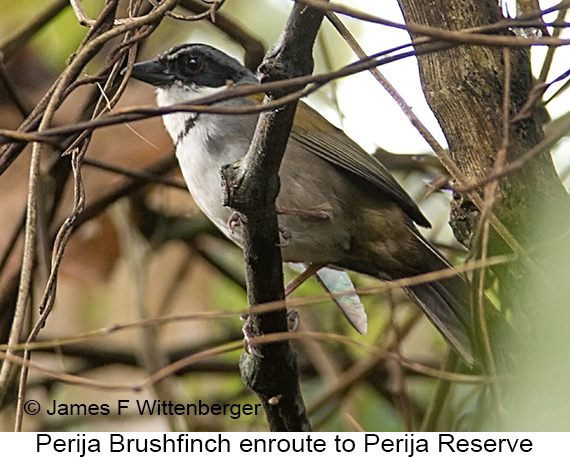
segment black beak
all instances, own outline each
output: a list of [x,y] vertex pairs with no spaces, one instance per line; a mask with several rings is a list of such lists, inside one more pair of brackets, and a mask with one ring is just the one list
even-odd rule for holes
[[154,60],[138,63],[133,66],[131,77],[155,86],[167,86],[172,84],[174,80],[174,77],[162,63],[156,59]]

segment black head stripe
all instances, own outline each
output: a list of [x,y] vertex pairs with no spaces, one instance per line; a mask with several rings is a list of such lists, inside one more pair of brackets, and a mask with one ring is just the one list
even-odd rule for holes
[[244,82],[256,82],[257,80],[251,71],[246,68],[235,59],[220,51],[207,45],[199,44],[184,44],[173,48],[158,57],[160,61],[176,79],[185,84],[193,84],[204,87],[221,87],[231,82],[235,83]]

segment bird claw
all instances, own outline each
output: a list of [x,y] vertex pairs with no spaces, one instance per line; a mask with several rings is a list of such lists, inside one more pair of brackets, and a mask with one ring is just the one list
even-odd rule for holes
[[[278,227],[281,236],[284,242],[279,243],[277,247],[283,247],[288,246],[292,237],[292,232],[283,224],[280,221]],[[234,234],[236,228],[242,226],[242,220],[241,215],[238,211],[234,211],[229,218],[227,223],[229,227],[231,233]]]
[[228,220],[228,225],[230,230],[232,234],[234,234],[235,228],[240,227],[242,223],[240,212],[234,211]]
[[251,338],[253,337],[251,327],[251,321],[248,314],[241,314],[240,319],[246,323],[242,326],[242,331],[244,335],[244,339],[243,344],[244,349],[247,353],[256,357],[262,358],[263,356],[251,342]]
[[[242,329],[244,336],[243,346],[245,351],[253,356],[262,358],[263,356],[253,343],[251,343],[251,338],[253,337],[251,327],[251,322],[248,314],[240,314],[240,319],[245,322]],[[288,331],[293,332],[297,331],[299,326],[300,320],[299,314],[296,310],[287,308],[287,317]]]
[[292,233],[285,225],[280,222],[279,223],[278,227],[280,235],[283,239],[283,242],[278,243],[277,247],[285,247],[289,245],[292,238]]
[[300,317],[298,313],[295,309],[289,309],[288,307],[287,311],[287,315],[288,329],[291,332],[296,332],[298,329],[300,322]]

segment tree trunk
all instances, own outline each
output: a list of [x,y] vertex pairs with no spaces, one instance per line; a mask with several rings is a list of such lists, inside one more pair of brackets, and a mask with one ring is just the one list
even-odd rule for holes
[[[510,308],[516,316],[515,332],[530,345],[522,348],[519,362],[533,364],[532,373],[540,373],[542,364],[546,370],[536,381],[546,386],[545,374],[555,361],[549,357],[557,352],[568,318],[568,281],[564,272],[568,271],[568,262],[565,258],[570,250],[570,242],[566,233],[570,224],[570,199],[555,170],[550,154],[546,152],[536,156],[499,180],[493,212],[522,248],[517,261],[494,270],[498,278],[501,306]],[[421,81],[426,99],[444,131],[449,147],[449,154],[468,182],[474,183],[484,179],[491,171],[504,141],[504,117],[503,100],[506,87],[505,62],[510,62],[509,120],[516,116],[526,101],[533,86],[528,48],[510,48],[507,61],[504,48],[467,45],[459,45],[446,50],[418,56]],[[502,17],[496,0],[398,0],[406,22],[453,30],[485,26],[500,21]],[[545,138],[536,111],[529,118],[510,124],[505,162],[513,162]],[[455,195],[450,223],[458,240],[469,247],[478,235],[479,210],[465,195]],[[489,255],[512,252],[495,232],[491,232]],[[546,343],[540,349],[527,354],[526,349],[535,347],[538,340]],[[486,198],[484,185],[476,191]],[[561,399],[550,398],[553,407]]]

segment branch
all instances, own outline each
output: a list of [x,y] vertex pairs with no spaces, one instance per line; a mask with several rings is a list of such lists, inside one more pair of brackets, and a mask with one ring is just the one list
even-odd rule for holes
[[[557,174],[547,150],[553,143],[558,132],[545,139],[536,111],[528,108],[536,99],[528,52],[511,48],[509,42],[517,37],[508,36],[508,30],[488,41],[481,32],[505,23],[497,4],[492,0],[399,0],[412,39],[418,44],[417,35],[427,35],[441,39],[457,37],[467,30],[480,30],[463,42],[470,45],[418,56],[422,86],[427,100],[445,134],[450,149],[447,157],[467,180],[455,179],[461,190],[470,190],[469,197],[456,195],[452,208],[451,224],[458,239],[472,248],[473,254],[483,262],[488,256],[513,251],[521,253],[520,261],[494,269],[499,282],[501,309],[511,310],[518,332],[516,341],[509,341],[509,357],[519,356],[516,362],[521,365],[526,364],[535,372],[543,373],[549,369],[538,365],[549,359],[549,366],[556,362],[536,350],[537,342],[544,338],[552,340],[557,332],[552,323],[561,321],[567,307],[568,292],[563,272],[567,270],[566,254],[570,248],[566,230],[570,221],[570,199]],[[497,350],[504,342],[486,338],[485,316],[477,316],[481,325],[476,330],[476,336],[488,355],[492,343],[495,360],[488,356],[486,368],[489,373],[512,368],[513,360],[497,360]],[[475,298],[482,306],[486,271],[480,269]],[[496,386],[491,402],[498,418],[502,419],[501,391]],[[540,39],[533,38],[526,43],[541,43],[562,44],[554,36]],[[533,412],[539,407],[543,417],[552,415],[535,402]],[[539,18],[544,12],[537,11],[524,16],[525,21],[531,15]],[[570,2],[566,1],[556,4],[556,9],[570,6]],[[474,189],[473,184],[487,184],[486,189]],[[554,353],[560,345],[557,340],[550,349]],[[489,411],[480,412],[488,423]],[[535,385],[542,385],[545,381],[533,380]],[[504,47],[500,49],[494,47],[502,42]],[[559,398],[552,397],[554,407]],[[542,244],[545,249],[532,249]],[[485,406],[481,396],[480,408]],[[478,427],[476,419],[471,426]],[[512,240],[503,237],[507,233]]]
[[[249,306],[252,311],[262,303],[284,300],[283,275],[275,201],[279,191],[278,171],[291,129],[297,102],[286,104],[281,110],[261,113],[250,149],[241,162],[227,166],[222,170],[225,182],[227,204],[241,213],[244,227],[243,233]],[[309,431],[310,426],[300,391],[296,356],[288,341],[260,346],[259,350],[260,356],[248,353],[243,354],[240,365],[244,381],[261,398],[271,431]],[[312,47],[323,16],[319,11],[295,4],[284,31],[277,42],[268,53],[260,69],[263,83],[311,74],[313,65]],[[269,313],[251,313],[249,328],[253,336],[288,331],[285,308]],[[283,92],[270,92],[266,97],[266,103],[280,96]]]

